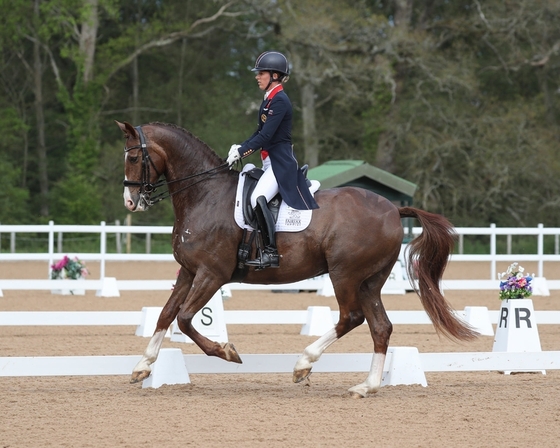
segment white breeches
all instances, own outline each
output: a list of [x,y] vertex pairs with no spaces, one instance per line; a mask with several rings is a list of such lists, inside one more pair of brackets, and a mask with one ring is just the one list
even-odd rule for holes
[[268,203],[278,192],[278,184],[272,168],[269,163],[267,164],[263,163],[264,172],[257,184],[251,196],[251,205],[254,209],[256,206],[256,201],[259,196],[265,196]]

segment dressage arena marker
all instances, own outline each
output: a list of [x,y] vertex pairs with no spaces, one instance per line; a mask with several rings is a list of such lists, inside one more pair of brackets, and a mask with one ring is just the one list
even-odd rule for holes
[[[216,342],[228,342],[228,337],[225,320],[222,295],[221,291],[217,291],[207,304],[199,311],[195,315],[192,320],[192,324],[197,331],[208,338]],[[181,332],[175,319],[172,324],[171,342],[179,342],[194,343],[191,339]]]
[[310,306],[307,310],[307,318],[306,322],[302,328],[300,333],[301,335],[316,336],[321,336],[330,330],[335,327],[333,320],[331,309],[327,306]]
[[463,312],[458,312],[459,316],[476,330],[480,335],[487,336],[494,336],[494,332],[487,307],[477,306],[466,306]]
[[165,384],[171,385],[178,384],[186,384],[190,383],[190,379],[188,371],[185,364],[185,360],[180,349],[161,349],[156,361],[152,366],[152,374],[142,382],[142,388],[158,388]]
[[[423,372],[505,371],[560,369],[560,351],[520,352],[418,353],[416,347],[389,347],[384,369],[382,385],[410,385],[417,384],[427,386]],[[300,354],[242,354],[243,364],[230,363],[217,358],[204,355],[177,355],[181,350],[165,348],[160,351],[160,356],[153,366],[155,378],[142,387],[157,387],[162,384],[186,384],[188,374],[269,374],[287,373],[291,374]],[[117,375],[130,375],[134,367],[141,358],[138,354],[125,356],[0,357],[0,377],[84,376]],[[372,353],[324,353],[313,367],[313,372],[321,373],[369,372],[372,359]],[[170,370],[178,370],[179,374],[176,378]],[[186,366],[187,376],[182,369]]]
[[[135,333],[136,336],[145,337],[152,337],[154,333],[157,323],[158,319],[163,307],[143,307],[141,313],[141,318],[140,323],[137,327]],[[165,336],[170,337],[172,332],[168,329]]]
[[[532,299],[514,299],[502,301],[493,348],[493,352],[537,352],[541,351],[541,347],[533,303]],[[512,372],[506,370],[503,374],[509,374]],[[540,372],[545,375],[547,371],[541,370]],[[524,370],[521,372],[536,372]]]

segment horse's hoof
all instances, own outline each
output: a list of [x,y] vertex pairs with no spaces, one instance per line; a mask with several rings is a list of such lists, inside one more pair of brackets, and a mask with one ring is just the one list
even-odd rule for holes
[[352,398],[365,398],[369,392],[373,393],[377,392],[377,389],[373,390],[368,390],[367,386],[364,384],[359,384],[347,390]]
[[151,373],[149,370],[144,370],[142,371],[137,371],[133,372],[130,381],[131,384],[137,383],[149,377]]
[[298,370],[294,370],[293,373],[293,382],[295,383],[299,383],[308,378],[311,373],[311,367],[309,368]]
[[222,344],[222,347],[225,353],[226,358],[225,358],[227,361],[242,364],[242,361],[238,353],[233,344],[228,342],[229,343]]
[[360,399],[365,398],[365,396],[357,392],[349,391],[350,397],[354,399]]

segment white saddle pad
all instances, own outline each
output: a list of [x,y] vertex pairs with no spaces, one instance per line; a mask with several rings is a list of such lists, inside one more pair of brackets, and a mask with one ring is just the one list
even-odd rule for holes
[[[279,211],[276,227],[276,232],[298,232],[307,228],[311,220],[312,214],[312,210],[297,210],[290,207],[283,201],[282,202]],[[251,226],[245,223],[242,206],[242,198],[243,188],[246,176],[242,174],[256,167],[252,164],[246,164],[240,174],[237,189],[234,216],[236,222],[240,228],[244,229],[253,230]],[[313,194],[319,189],[320,183],[315,180],[311,180],[310,192]]]

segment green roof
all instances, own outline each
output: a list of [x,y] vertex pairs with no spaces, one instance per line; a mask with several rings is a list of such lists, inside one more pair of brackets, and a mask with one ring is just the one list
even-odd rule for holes
[[313,168],[309,170],[308,179],[317,180],[321,183],[322,188],[330,188],[346,186],[354,186],[364,188],[375,192],[383,196],[392,201],[398,201],[412,204],[412,199],[417,188],[417,185],[381,169],[359,160],[334,160]]

